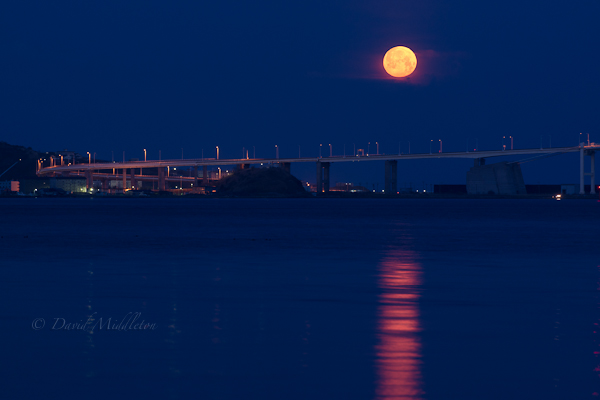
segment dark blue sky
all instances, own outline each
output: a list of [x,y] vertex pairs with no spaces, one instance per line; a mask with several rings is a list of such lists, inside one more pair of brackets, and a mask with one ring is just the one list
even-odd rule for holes
[[[500,149],[502,135],[513,135],[516,148],[548,146],[576,145],[579,132],[590,133],[592,141],[600,141],[600,81],[598,72],[600,41],[600,2],[587,0],[568,3],[506,1],[495,4],[478,1],[338,1],[186,2],[118,1],[3,2],[0,8],[0,73],[1,97],[0,140],[44,150],[70,149],[83,153],[93,151],[105,160],[126,150],[126,157],[143,157],[143,148],[148,149],[148,158],[158,158],[159,148],[165,158],[189,157],[209,156],[219,144],[222,157],[239,157],[244,147],[256,146],[257,157],[275,156],[274,144],[280,145],[280,156],[296,156],[300,144],[303,155],[317,155],[319,143],[332,144],[336,153],[379,141],[381,153],[397,153],[399,142],[405,152],[410,140],[412,152],[428,152],[430,139],[443,139],[444,151],[464,151],[469,139],[473,148],[477,137],[480,149]],[[463,183],[470,161],[412,162],[400,164],[399,182]],[[563,156],[523,165],[526,183],[577,182],[577,156]],[[380,63],[385,51],[398,44],[413,48],[419,60],[415,74],[405,81],[387,78]],[[334,181],[383,182],[383,166],[335,166],[332,172]],[[294,169],[299,178],[314,179],[313,164]]]

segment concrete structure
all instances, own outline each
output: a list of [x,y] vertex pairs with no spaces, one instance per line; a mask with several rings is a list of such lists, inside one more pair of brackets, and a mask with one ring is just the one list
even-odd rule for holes
[[93,175],[92,170],[86,170],[85,173],[86,185],[86,189],[90,189],[93,188]]
[[317,161],[316,166],[317,164],[317,173],[316,192],[317,194],[329,192],[330,182],[330,162],[325,162]]
[[[585,176],[590,176],[590,194],[596,194],[595,181],[595,153],[598,146],[594,143],[590,143],[587,147],[584,143],[580,143],[579,149],[580,153],[580,175],[579,190],[579,194],[585,194]],[[584,156],[590,156],[590,172],[588,173],[585,172],[584,163]]]
[[385,173],[384,192],[387,194],[397,194],[397,168],[398,160],[389,160],[385,162]]
[[[88,189],[87,179],[82,177],[59,177],[55,178],[51,178],[49,181],[50,188],[63,190],[68,193],[86,192]],[[89,186],[90,189],[92,186]]]
[[7,191],[12,192],[19,192],[20,190],[20,185],[19,181],[13,181],[15,180],[11,181],[0,181],[0,193],[3,192]]
[[165,167],[159,167],[158,170],[158,183],[159,191],[165,191],[166,187],[165,180],[165,176],[166,170],[165,172]]
[[487,165],[482,165],[481,160],[476,159],[475,164],[467,173],[467,194],[492,194],[509,195],[526,194],[525,186],[520,166],[518,163],[512,163],[504,162]]
[[577,186],[578,185],[570,184],[562,184],[561,187],[561,194],[573,195],[579,192]]
[[[385,161],[385,189],[389,194],[397,191],[397,164],[399,160],[452,158],[475,159],[475,167],[484,167],[486,158],[503,156],[534,155],[550,155],[574,152],[580,152],[581,161],[580,170],[580,194],[585,187],[583,178],[589,174],[592,185],[591,193],[595,193],[595,151],[600,149],[600,144],[590,143],[573,147],[507,150],[422,154],[375,155],[371,154],[364,155],[319,157],[304,157],[280,159],[222,159],[214,158],[166,160],[133,161],[118,163],[85,163],[81,164],[43,167],[37,171],[38,176],[63,174],[78,175],[87,174],[88,187],[92,187],[94,177],[101,176],[108,180],[123,179],[123,188],[127,187],[127,170],[157,168],[158,172],[155,176],[131,174],[130,180],[135,184],[139,181],[158,181],[158,190],[168,190],[167,182],[176,181],[188,183],[186,179],[192,180],[197,185],[198,177],[185,177],[179,176],[174,180],[166,174],[166,169],[172,167],[203,167],[202,185],[207,186],[210,180],[208,166],[217,167],[218,171],[217,179],[221,177],[221,167],[229,165],[243,165],[243,167],[254,164],[277,164],[287,170],[293,162],[316,162],[317,193],[329,192],[330,183],[330,169],[332,163],[343,162]],[[522,175],[515,175],[517,166],[500,168],[497,172],[504,175],[498,177],[494,176],[488,191],[503,193],[520,193],[522,189]],[[584,170],[584,156],[591,156],[591,171],[586,174]],[[483,169],[478,172],[474,170],[475,174],[480,173],[492,179],[491,175]],[[473,183],[485,178],[473,175]],[[120,176],[115,173],[119,168],[123,171]],[[480,192],[486,188],[478,188],[474,190]],[[510,178],[509,168],[514,176]],[[193,182],[189,182],[190,188]]]
[[282,169],[288,173],[291,173],[291,163],[289,162],[283,162],[279,163],[279,165]]
[[202,186],[208,186],[208,166],[204,164],[203,169],[202,182]]

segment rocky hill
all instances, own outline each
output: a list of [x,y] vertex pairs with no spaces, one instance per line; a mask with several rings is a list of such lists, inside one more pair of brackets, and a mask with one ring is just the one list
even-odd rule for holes
[[238,170],[233,174],[220,180],[217,185],[217,195],[237,197],[306,197],[311,195],[304,188],[301,182],[289,173],[280,168],[273,167],[271,168],[254,168]]

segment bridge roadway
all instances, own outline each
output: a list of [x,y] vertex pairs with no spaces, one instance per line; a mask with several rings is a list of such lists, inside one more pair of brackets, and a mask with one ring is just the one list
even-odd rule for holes
[[[133,169],[158,168],[158,174],[159,188],[164,191],[166,178],[163,170],[167,167],[194,167],[195,172],[200,165],[204,170],[203,176],[207,177],[207,166],[214,166],[238,165],[243,168],[250,165],[263,164],[278,164],[288,170],[291,163],[308,162],[313,162],[317,164],[317,191],[329,191],[329,168],[331,163],[348,162],[386,161],[385,171],[386,191],[395,191],[397,178],[397,161],[402,160],[451,158],[458,159],[475,159],[477,165],[485,163],[478,161],[491,157],[529,155],[550,155],[576,152],[580,152],[580,193],[583,194],[584,180],[585,175],[591,176],[591,186],[594,193],[595,150],[600,150],[600,144],[591,143],[587,145],[581,142],[580,146],[486,151],[402,154],[372,154],[361,156],[300,157],[296,158],[258,158],[226,159],[204,158],[136,161],[105,163],[87,163],[68,165],[61,165],[42,168],[36,173],[40,176],[60,174],[68,175],[73,172],[84,171],[90,188],[95,171],[119,169],[130,170],[130,176],[134,179]],[[584,173],[584,154],[591,157],[591,169],[589,173]],[[126,174],[119,174],[125,183]],[[194,180],[197,187],[197,172]],[[204,179],[203,184],[208,182]]]

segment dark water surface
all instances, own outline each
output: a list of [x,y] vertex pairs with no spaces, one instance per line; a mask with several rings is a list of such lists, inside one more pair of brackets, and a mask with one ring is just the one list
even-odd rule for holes
[[600,203],[593,201],[511,200],[158,199],[93,199],[21,199],[0,201],[0,265],[1,399],[63,398],[262,399],[595,399],[600,391],[600,291]]

